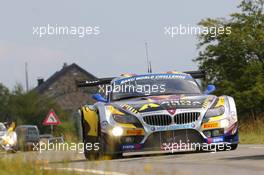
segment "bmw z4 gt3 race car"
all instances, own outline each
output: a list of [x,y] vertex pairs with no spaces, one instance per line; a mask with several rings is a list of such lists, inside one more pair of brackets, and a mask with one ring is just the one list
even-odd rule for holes
[[[201,71],[180,72],[172,72],[157,74],[152,73],[143,75],[126,75],[116,78],[108,78],[89,81],[79,82],[78,86],[82,87],[98,85],[101,90],[105,90],[106,98],[99,94],[92,96],[98,101],[93,105],[88,105],[81,107],[80,112],[82,117],[83,139],[85,147],[84,151],[86,159],[92,159],[97,158],[102,155],[121,156],[143,154],[148,154],[182,151],[204,150],[209,151],[213,149],[222,150],[233,150],[237,148],[238,142],[238,121],[235,103],[232,97],[223,95],[218,97],[210,94],[216,88],[212,85],[208,85],[207,89],[203,92],[195,79],[200,78],[205,75]],[[99,149],[95,150],[90,149],[87,144],[99,144]]]

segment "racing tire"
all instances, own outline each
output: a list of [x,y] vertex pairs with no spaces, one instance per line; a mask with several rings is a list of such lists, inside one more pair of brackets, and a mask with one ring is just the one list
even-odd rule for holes
[[231,144],[231,150],[236,150],[238,146],[238,144]]
[[[82,119],[83,136],[84,150],[84,155],[87,160],[97,160],[102,158],[105,156],[110,157],[110,159],[112,159],[123,158],[122,153],[117,152],[112,139],[109,139],[106,135],[101,132],[100,123],[99,125],[100,121],[99,119],[98,126],[98,136],[88,136],[87,134],[90,128],[90,126]],[[98,143],[99,143],[99,150],[93,150],[95,149],[89,150],[87,149],[86,145],[88,144],[92,144],[93,146]],[[110,151],[109,149],[110,147]]]
[[123,158],[122,152],[118,151],[118,146],[119,144],[112,138],[107,135],[102,133],[100,136],[101,136],[101,141],[100,143],[102,151],[101,150],[102,156],[107,156],[111,158],[109,159],[118,159]]
[[[98,137],[89,136],[85,136],[84,141],[84,155],[87,160],[96,160],[100,159],[101,155],[100,149],[98,150],[94,150],[94,147],[93,147],[97,142],[98,144]],[[91,148],[93,149],[88,149],[87,146],[88,145],[92,145],[92,147]]]
[[[109,159],[119,159],[123,157],[122,153],[117,151],[116,147],[114,146],[113,141],[112,142],[111,140],[109,144],[109,140],[107,142],[107,137],[105,137],[105,135],[100,132],[97,134],[100,136],[96,137],[90,136],[85,136],[84,143],[84,154],[86,159],[89,160],[97,160],[104,159],[105,157]],[[87,149],[86,144],[94,145],[96,144],[99,143],[99,150],[93,150],[95,149],[89,150]]]
[[226,145],[224,150],[221,151],[232,151],[237,149],[238,145],[239,144],[229,144],[228,146]]
[[82,128],[83,134],[82,132],[84,147],[84,155],[87,160],[96,160],[100,158],[101,152],[100,154],[100,149],[97,151],[96,152],[92,146],[92,149],[91,150],[87,148],[87,145],[93,144],[91,145],[94,146],[94,144],[99,142],[99,138],[95,136],[88,136],[87,134],[90,129],[90,128],[89,124],[84,121],[83,116],[82,118]]

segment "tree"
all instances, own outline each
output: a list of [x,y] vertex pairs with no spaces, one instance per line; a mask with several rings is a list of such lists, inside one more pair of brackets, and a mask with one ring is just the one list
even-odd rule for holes
[[225,27],[223,28],[231,27],[231,34],[226,33],[222,34],[218,33],[215,37],[211,33],[206,33],[199,36],[199,42],[198,46],[201,50],[198,58],[194,59],[199,63],[199,68],[207,71],[208,75],[204,83],[214,83],[217,87],[216,95],[223,94],[234,96],[237,103],[239,114],[245,117],[250,116],[254,118],[263,114],[264,110],[263,106],[264,102],[264,19],[263,8],[264,0],[243,0],[238,7],[241,9],[241,13],[235,13],[230,15],[230,19],[207,19],[203,20],[198,24],[204,27]]
[[3,85],[0,83],[0,121],[4,121],[6,119],[7,113],[8,102],[10,94],[8,88],[7,88]]
[[0,122],[5,121],[14,121],[17,125],[26,124],[33,125],[37,125],[41,133],[50,133],[50,127],[42,125],[42,123],[48,113],[50,109],[54,109],[62,122],[63,125],[55,126],[55,135],[64,135],[76,138],[77,134],[77,130],[74,125],[74,122],[70,119],[69,115],[71,115],[66,111],[62,110],[60,106],[53,101],[53,100],[49,98],[44,96],[40,96],[38,93],[33,90],[29,91],[30,92],[25,92],[21,84],[17,84],[11,92],[5,86],[0,83]]
[[21,124],[37,125],[38,127],[42,133],[49,132],[50,128],[42,125],[42,123],[44,119],[48,113],[51,108],[54,109],[59,116],[62,121],[66,120],[67,116],[67,114],[54,102],[50,99],[43,96],[38,95],[34,90],[27,92],[24,91],[22,86],[18,84],[17,84],[12,92],[9,96],[8,103],[7,112],[12,121],[15,121],[18,125]]

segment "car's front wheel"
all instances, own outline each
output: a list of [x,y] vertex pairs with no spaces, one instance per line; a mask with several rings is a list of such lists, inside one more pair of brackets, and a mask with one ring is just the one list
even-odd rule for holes
[[238,146],[238,144],[231,144],[231,149],[229,150],[236,150]]
[[[96,160],[100,158],[102,154],[101,151],[100,146],[101,146],[99,141],[98,138],[99,137],[89,136],[85,136],[84,141],[84,155],[87,160]],[[95,144],[96,146],[99,142],[99,149],[95,149]]]
[[[122,154],[118,149],[118,144],[116,144],[115,140],[111,138],[107,137],[107,135],[105,134],[98,133],[99,136],[97,137],[89,136],[85,136],[84,141],[84,154],[86,159],[89,160],[95,160],[107,158],[108,159],[115,159],[122,158]],[[99,149],[90,149],[88,148],[90,147],[85,145],[97,145],[97,148],[99,147]],[[95,148],[94,146],[93,148]]]

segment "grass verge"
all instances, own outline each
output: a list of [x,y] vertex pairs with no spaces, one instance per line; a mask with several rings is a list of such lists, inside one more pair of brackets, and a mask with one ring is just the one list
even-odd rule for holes
[[80,173],[78,173],[69,171],[53,170],[47,170],[43,168],[48,166],[47,162],[43,161],[28,161],[26,162],[19,158],[13,158],[11,159],[0,159],[0,175],[14,174],[15,175],[76,175]]
[[240,123],[239,134],[240,139],[240,143],[245,144],[264,144],[264,118],[260,119],[258,119],[251,121],[244,121]]

